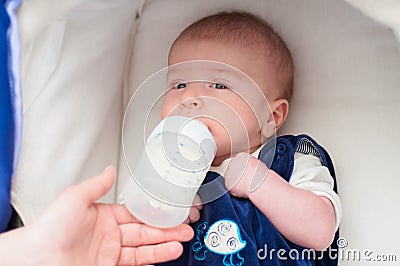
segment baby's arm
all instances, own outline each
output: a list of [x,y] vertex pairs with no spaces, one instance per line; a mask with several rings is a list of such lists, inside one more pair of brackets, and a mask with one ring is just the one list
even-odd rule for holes
[[[247,153],[240,153],[232,159],[225,174],[225,180],[226,186],[232,195],[238,197],[249,198],[252,202],[274,225],[283,236],[292,242],[305,247],[317,250],[321,250],[328,247],[333,240],[336,229],[336,220],[334,208],[330,200],[323,196],[319,196],[310,191],[292,186],[276,173],[268,168],[265,164]],[[259,183],[255,190],[250,189],[250,183],[253,178]]]

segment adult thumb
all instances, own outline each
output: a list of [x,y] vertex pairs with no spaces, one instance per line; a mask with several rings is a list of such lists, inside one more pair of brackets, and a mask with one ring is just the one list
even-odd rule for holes
[[81,183],[76,185],[75,189],[75,193],[77,193],[86,203],[90,204],[96,201],[109,192],[113,185],[115,181],[116,177],[116,169],[112,166],[108,166],[103,172],[98,175],[87,180]]

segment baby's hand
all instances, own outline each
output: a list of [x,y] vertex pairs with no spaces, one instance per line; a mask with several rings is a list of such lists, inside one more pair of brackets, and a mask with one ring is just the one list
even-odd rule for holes
[[248,198],[250,193],[257,189],[259,185],[263,182],[269,170],[267,166],[263,163],[254,157],[247,153],[239,153],[234,157],[230,160],[225,176],[225,187],[229,190],[230,194],[236,197],[244,198]]
[[203,208],[200,197],[196,194],[192,205],[193,205],[190,210],[188,218],[183,222],[187,224],[191,223],[194,223],[199,220],[200,216],[200,211]]

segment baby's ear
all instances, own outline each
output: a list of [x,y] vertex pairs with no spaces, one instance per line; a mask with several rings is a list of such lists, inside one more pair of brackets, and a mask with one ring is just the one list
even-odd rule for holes
[[269,113],[268,118],[264,125],[262,129],[262,133],[264,137],[268,138],[272,136],[283,124],[286,119],[289,109],[289,104],[288,100],[284,99],[279,99],[270,103],[271,113]]

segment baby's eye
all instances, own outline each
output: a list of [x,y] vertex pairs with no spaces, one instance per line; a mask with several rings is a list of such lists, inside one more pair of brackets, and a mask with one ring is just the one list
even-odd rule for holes
[[219,89],[227,89],[229,88],[225,85],[220,83],[212,83],[211,86],[212,88]]
[[186,86],[186,83],[178,83],[174,85],[173,88],[180,89],[186,88],[187,84]]

